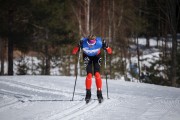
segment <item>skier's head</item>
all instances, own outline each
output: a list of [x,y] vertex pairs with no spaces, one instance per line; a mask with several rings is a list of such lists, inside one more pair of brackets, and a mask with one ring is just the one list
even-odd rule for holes
[[96,36],[94,35],[89,35],[88,38],[88,44],[90,45],[94,45],[96,42]]

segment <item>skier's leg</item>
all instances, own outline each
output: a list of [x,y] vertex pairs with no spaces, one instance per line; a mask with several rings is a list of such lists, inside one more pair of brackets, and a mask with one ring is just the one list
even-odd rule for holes
[[86,77],[85,86],[86,84],[86,89],[89,90],[91,89],[92,81],[92,73],[88,73]]
[[96,72],[95,75],[96,84],[97,90],[101,90],[102,88],[102,81],[101,76],[99,72]]
[[97,97],[100,104],[103,100],[102,91],[101,90],[97,90]]
[[91,98],[91,92],[92,78],[92,73],[88,73],[86,79],[85,83],[86,87],[86,95],[85,100],[90,100]]
[[84,64],[86,68],[87,74],[85,82],[86,88],[86,95],[85,99],[86,101],[91,99],[91,92],[92,78],[92,61],[88,56],[84,55],[83,57],[84,61]]
[[88,102],[91,98],[91,92],[92,78],[92,73],[88,73],[86,79],[85,83],[86,87],[86,95],[85,100],[87,101],[88,99]]
[[96,72],[95,75],[96,82],[97,90],[97,96],[99,100],[102,99],[103,99],[102,92],[102,80],[99,72]]
[[99,54],[98,56],[95,57],[93,62],[94,66],[95,77],[97,90],[97,96],[99,100],[103,99],[102,92],[102,81],[101,77],[100,72],[101,58]]
[[94,56],[93,60],[94,72],[96,83],[97,90],[101,90],[102,88],[102,82],[100,73],[101,59],[100,55],[96,55],[98,56]]
[[92,90],[88,89],[87,88],[86,93],[85,101],[89,101],[91,98],[91,91]]
[[92,81],[92,62],[89,57],[85,57],[84,62],[84,64],[86,68],[87,74],[85,84],[86,85],[86,89],[91,89]]

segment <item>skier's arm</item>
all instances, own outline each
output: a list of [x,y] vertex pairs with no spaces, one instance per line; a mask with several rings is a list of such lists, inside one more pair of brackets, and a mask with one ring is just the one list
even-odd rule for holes
[[81,40],[76,47],[73,48],[72,53],[73,54],[75,55],[78,51],[79,53],[80,48],[82,48],[82,40]]
[[106,49],[106,51],[108,54],[112,54],[112,50],[108,45],[104,39],[102,43],[102,47],[105,51]]
[[79,50],[79,47],[77,46],[73,48],[72,53],[73,54],[75,55]]

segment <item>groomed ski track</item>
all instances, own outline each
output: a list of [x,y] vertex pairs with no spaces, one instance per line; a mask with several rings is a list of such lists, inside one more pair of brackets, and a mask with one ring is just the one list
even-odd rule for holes
[[13,77],[5,76],[0,78],[0,119],[3,120],[44,120],[100,120],[139,120],[179,120],[180,116],[180,89],[176,88],[161,86],[151,85],[140,83],[122,82],[121,80],[113,81],[109,81],[109,93],[110,99],[106,99],[106,95],[105,80],[103,80],[103,93],[104,101],[100,104],[97,99],[96,94],[96,89],[95,84],[93,84],[92,91],[92,99],[87,105],[84,99],[85,95],[84,80],[86,78],[78,78],[74,100],[75,101],[71,101],[72,97],[73,88],[74,82],[74,77],[64,77],[56,76],[52,77],[48,76],[17,76]]
[[[71,99],[56,99],[56,97],[54,97],[54,95],[61,96],[62,93],[64,94],[62,96],[66,95],[69,96],[73,95],[72,94],[72,92],[68,91],[52,89],[40,86],[30,84],[21,82],[22,81],[17,81],[6,79],[5,80],[0,78],[0,80],[1,86],[3,86],[4,86],[5,88],[12,87],[14,88],[12,89],[16,91],[9,91],[2,88],[4,87],[1,87],[0,91],[1,96],[2,95],[9,96],[4,100],[6,101],[5,104],[0,105],[0,111],[2,111],[6,109],[9,109],[14,106],[17,106],[26,102],[26,103],[37,102],[55,102],[53,101],[60,102],[76,102],[78,103],[62,111],[61,110],[50,114],[50,115],[45,118],[40,118],[43,120],[43,119],[50,120],[66,120],[75,118],[80,115],[87,112],[92,110],[99,106],[100,104],[97,99],[92,99],[87,105],[85,102],[84,98],[72,101]],[[41,95],[45,93],[47,98],[36,99],[37,98],[32,96],[39,94]],[[25,94],[29,91],[28,95]],[[24,93],[19,93],[21,91]],[[47,97],[51,96],[51,98],[49,98]],[[75,94],[78,96],[78,93]],[[85,96],[79,95],[83,97]],[[66,97],[62,97],[65,98],[67,98]]]
[[97,108],[99,104],[97,100],[90,100],[92,101],[87,104],[83,101],[84,102],[81,102],[74,106],[69,109],[69,108],[65,110],[62,112],[56,114],[52,116],[48,119],[46,120],[66,120],[73,119],[82,114],[93,110],[93,109]]

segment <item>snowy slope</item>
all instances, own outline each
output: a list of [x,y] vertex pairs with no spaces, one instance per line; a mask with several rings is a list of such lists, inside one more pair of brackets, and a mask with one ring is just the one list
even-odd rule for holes
[[159,86],[147,84],[139,83],[126,82],[122,80],[108,80],[109,86],[109,95],[110,99],[107,99],[106,94],[106,87],[105,80],[103,80],[103,94],[105,101],[101,104],[99,104],[96,97],[96,88],[93,80],[92,95],[92,100],[89,104],[85,104],[84,98],[85,96],[85,91],[84,78],[79,76],[77,83],[75,96],[74,101],[71,102],[74,83],[74,77],[50,76],[0,76],[0,120],[66,120],[70,119],[77,120],[180,120],[180,89],[176,88]]

